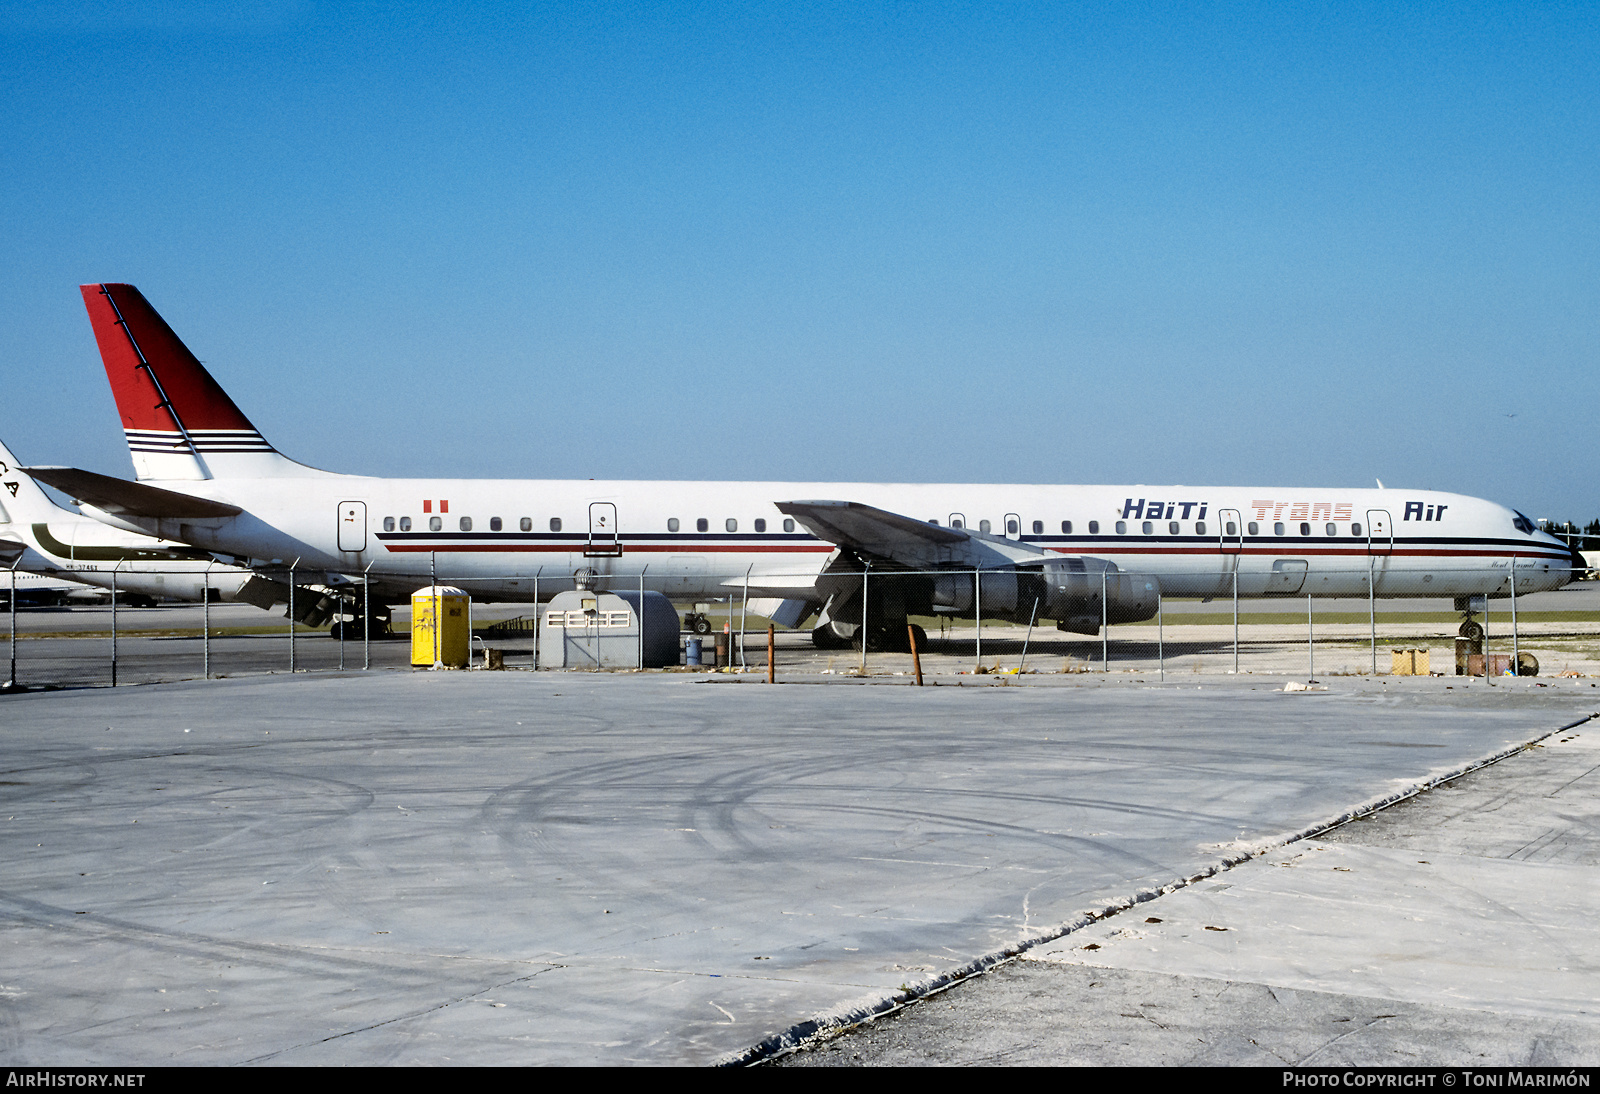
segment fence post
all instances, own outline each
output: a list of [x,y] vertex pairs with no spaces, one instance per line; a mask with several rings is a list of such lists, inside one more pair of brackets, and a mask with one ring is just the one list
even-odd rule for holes
[[981,665],[982,656],[981,651],[981,570],[975,568],[974,575],[976,638],[975,639],[975,665]]
[[1375,557],[1369,552],[1369,615],[1371,654],[1371,673],[1374,677],[1378,674],[1377,667],[1375,613]]
[[[747,670],[746,647],[746,641],[749,575],[754,563],[748,565],[744,578],[740,617],[741,623],[738,642],[740,670],[741,673]],[[865,638],[863,644],[863,656],[865,653]]]
[[769,684],[775,683],[775,626],[769,622],[767,638],[767,680]]
[[1157,615],[1158,629],[1158,670],[1160,681],[1164,684],[1164,642],[1163,595],[1158,589]]
[[1033,603],[1028,627],[1017,672],[1020,676],[1024,667],[1028,648],[1031,641],[1031,633],[1037,618],[1037,610],[1040,598],[1036,597]]
[[1489,634],[1490,612],[1490,597],[1487,591],[1484,595],[1484,613],[1482,642],[1483,658],[1483,674],[1486,682],[1491,678],[1490,666],[1490,651]]
[[204,575],[202,592],[203,614],[203,677],[209,680],[209,613],[210,595],[209,576],[211,569],[215,564],[214,557],[208,564]]
[[1513,675],[1520,676],[1519,649],[1519,635],[1517,617],[1517,597],[1515,585],[1516,573],[1515,575],[1516,557],[1514,554],[1511,561],[1511,622],[1513,643],[1512,666]]
[[1108,649],[1109,625],[1107,594],[1107,585],[1108,581],[1107,570],[1102,568],[1102,672],[1109,672]]
[[370,569],[373,563],[369,562],[363,572],[363,671],[370,671]]
[[117,595],[116,578],[121,562],[119,561],[113,569],[111,576],[111,684],[113,688],[117,686]]
[[645,626],[644,608],[645,598],[644,573],[648,568],[648,564],[641,571],[639,579],[639,603],[637,617],[639,635],[638,644],[638,668],[641,672],[645,666],[644,662],[645,652],[645,640],[644,636]]
[[430,551],[430,586],[431,620],[433,648],[433,670],[438,670],[443,667],[440,659],[439,640],[439,619],[438,615],[439,607],[438,586],[436,570],[436,551]]
[[1314,641],[1313,618],[1313,594],[1307,594],[1308,608],[1308,681],[1314,682]]
[[7,687],[16,687],[16,681],[16,571],[22,557],[19,553],[18,558],[14,561],[9,570],[10,576],[9,616],[10,634],[9,642],[10,664],[10,671],[7,683]]
[[1233,671],[1235,675],[1239,674],[1240,668],[1239,641],[1239,619],[1238,564],[1239,560],[1236,555],[1234,563],[1232,589],[1233,611],[1233,656],[1234,666]]
[[859,672],[865,674],[867,655],[868,636],[867,632],[868,610],[868,584],[870,568],[870,559],[864,560],[863,577],[862,617],[859,634],[861,655],[860,659]]
[[542,572],[542,566],[539,566],[533,579],[534,609],[535,626],[534,630],[535,640],[535,647],[533,657],[533,671],[537,672],[539,668],[539,651],[540,639],[542,632],[539,611],[539,599],[538,595],[539,577]]
[[297,559],[291,564],[289,573],[290,585],[288,610],[289,616],[289,671],[292,675],[296,670],[295,617],[295,569],[299,560]]

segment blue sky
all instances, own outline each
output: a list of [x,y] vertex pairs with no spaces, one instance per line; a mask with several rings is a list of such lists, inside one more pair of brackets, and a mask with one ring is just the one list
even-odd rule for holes
[[1596,487],[1600,328],[1600,9],[1591,4],[533,4],[525,5],[0,3],[0,369],[8,382],[0,434],[23,459],[128,474],[129,465],[76,285],[101,279],[137,283],[279,449],[317,467],[389,475],[1022,481],[1431,487],[1490,497],[1537,515],[1586,520],[1600,513]]

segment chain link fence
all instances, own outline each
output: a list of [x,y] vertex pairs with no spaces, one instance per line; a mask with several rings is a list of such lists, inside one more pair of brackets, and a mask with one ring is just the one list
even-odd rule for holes
[[[1519,560],[1516,595],[1507,579],[1492,597],[1390,597],[1379,573],[1374,596],[1329,596],[1288,589],[1265,596],[1173,596],[1161,590],[1164,575],[1114,571],[1114,578],[1152,589],[1133,609],[1113,595],[1105,576],[1088,575],[1069,605],[1000,571],[953,570],[832,573],[833,623],[820,647],[812,632],[826,621],[808,607],[789,627],[771,622],[781,598],[752,594],[803,586],[813,575],[735,574],[696,576],[696,590],[685,596],[682,577],[592,574],[584,582],[594,593],[630,594],[631,610],[670,611],[678,634],[677,664],[661,671],[768,673],[769,659],[775,678],[817,675],[941,675],[1122,673],[1160,679],[1237,673],[1304,678],[1350,675],[1600,675],[1600,582],[1577,581],[1554,591],[1531,591],[1548,577],[1523,574]],[[271,575],[295,602],[267,609],[215,601],[132,609],[124,603],[10,610],[2,624],[13,682],[20,686],[98,686],[261,673],[350,671],[411,667],[409,606],[396,607],[388,620],[362,578],[329,585],[328,575],[285,571]],[[550,657],[540,658],[540,633],[589,625],[578,602],[552,614],[550,595],[575,592],[573,579],[540,573],[497,576],[437,574],[433,582],[476,590],[516,582],[519,597],[538,596],[539,605],[478,593],[468,612],[472,668],[494,663],[513,670],[550,669]],[[584,666],[592,670],[638,670],[643,641],[614,656]],[[1484,571],[1435,569],[1431,581],[1440,589],[1470,588]],[[1304,584],[1330,585],[1371,571],[1311,571]],[[373,573],[364,576],[387,587],[430,579]],[[1049,612],[1071,616],[1063,631]],[[636,589],[671,598],[634,598]],[[1227,574],[1218,576],[1219,592],[1232,584]]]

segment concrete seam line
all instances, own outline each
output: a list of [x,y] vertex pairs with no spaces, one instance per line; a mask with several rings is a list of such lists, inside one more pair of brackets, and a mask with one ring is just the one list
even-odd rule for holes
[[1438,786],[1518,754],[1551,737],[1577,727],[1600,716],[1598,711],[1388,796],[1376,799],[1287,835],[1271,838],[1250,849],[1222,857],[1193,874],[1156,888],[1145,888],[1097,910],[1088,912],[1046,934],[1024,940],[902,989],[885,998],[833,1014],[814,1017],[716,1060],[712,1066],[725,1067],[751,1066],[830,1038],[854,1026],[885,1016],[1018,958],[1036,946],[1052,942],[1092,924],[1197,883],[1271,851],[1324,833],[1352,820],[1375,813]]
[[[1273,842],[1272,847],[1281,846],[1320,835],[1342,825],[1389,807],[1470,773],[1495,764],[1529,749],[1553,736],[1577,727],[1600,716],[1600,712],[1595,712],[1567,724],[1543,733],[1449,772],[1382,798],[1361,805],[1337,817],[1313,825],[1279,842]],[[1263,848],[1262,853],[1272,848]]]

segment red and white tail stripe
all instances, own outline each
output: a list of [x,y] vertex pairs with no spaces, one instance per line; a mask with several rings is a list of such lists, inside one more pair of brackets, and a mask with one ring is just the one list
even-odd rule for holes
[[307,470],[281,457],[261,435],[135,286],[103,282],[80,286],[139,479],[194,479],[291,474]]

